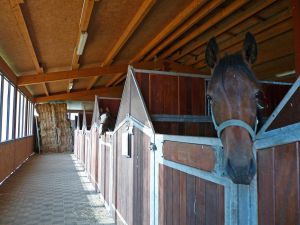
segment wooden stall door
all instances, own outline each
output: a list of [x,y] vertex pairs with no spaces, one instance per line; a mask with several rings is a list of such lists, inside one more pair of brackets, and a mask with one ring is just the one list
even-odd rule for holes
[[115,135],[114,155],[113,166],[114,179],[113,186],[113,204],[117,211],[116,216],[116,224],[124,224],[121,220],[125,220],[127,224],[134,225],[150,225],[150,161],[150,152],[149,150],[150,138],[138,129],[134,129],[134,134],[132,138],[132,142],[131,157],[128,158],[121,155],[122,149],[122,132],[124,132],[124,128],[121,128]]

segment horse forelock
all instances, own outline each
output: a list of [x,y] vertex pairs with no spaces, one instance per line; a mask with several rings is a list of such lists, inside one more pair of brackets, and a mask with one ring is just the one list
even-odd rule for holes
[[248,67],[243,58],[241,54],[234,54],[232,55],[226,55],[222,58],[220,60],[216,66],[212,75],[212,77],[211,81],[212,85],[221,84],[221,86],[225,91],[225,84],[227,81],[230,82],[233,74],[236,76],[244,76],[252,82],[256,84],[257,82],[256,78],[253,73],[251,69]]

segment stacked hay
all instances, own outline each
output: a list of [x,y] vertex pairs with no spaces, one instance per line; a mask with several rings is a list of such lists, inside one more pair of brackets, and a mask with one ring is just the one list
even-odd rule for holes
[[67,105],[63,103],[58,104],[40,104],[36,106],[37,111],[39,115],[38,119],[39,123],[41,140],[41,150],[44,152],[57,152],[72,151],[72,134],[70,122],[67,118]]

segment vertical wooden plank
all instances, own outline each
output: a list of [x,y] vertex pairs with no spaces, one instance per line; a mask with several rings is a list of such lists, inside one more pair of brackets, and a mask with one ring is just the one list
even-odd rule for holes
[[166,166],[164,168],[164,174],[165,174],[164,178],[165,182],[164,181],[164,185],[165,209],[165,217],[166,225],[173,225],[173,211],[172,204],[173,206],[172,192],[169,190],[172,190],[173,186],[172,181],[172,169]]
[[195,188],[195,177],[187,174],[187,193],[186,191],[187,197],[187,209],[186,207],[187,213],[187,225],[195,225],[196,223],[196,219],[194,210],[195,200],[195,193],[196,195]]
[[185,173],[181,172],[180,175],[180,182],[179,180],[180,186],[180,219],[180,223],[178,224],[186,224],[187,222],[187,214],[186,210],[187,206],[187,198],[186,187],[187,177]]
[[[206,190],[205,185],[206,187],[205,181],[199,178],[197,178],[196,181],[196,202],[195,206],[196,216],[196,224],[199,225],[205,225],[206,218],[206,214],[212,214],[212,211],[206,211]],[[216,214],[215,217],[217,217],[220,215]]]
[[205,182],[205,206],[206,204],[205,211],[207,212],[205,215],[205,220],[207,225],[210,224],[217,224],[217,216],[213,213],[209,213],[212,212],[216,212],[218,207],[217,197],[218,199],[217,190],[217,185],[212,183],[213,182]]
[[298,182],[297,173],[297,156],[296,143],[293,143],[285,145],[277,146],[275,150],[275,171],[276,175],[275,180],[275,191],[276,195],[275,204],[275,220],[276,225],[297,224],[299,220],[298,201],[298,187],[297,180]]
[[217,219],[218,221],[217,225],[224,225],[225,221],[225,215],[224,196],[225,198],[224,191],[224,187],[220,185],[218,185],[218,204],[217,215],[218,215]]
[[164,180],[164,176],[165,178],[164,172],[165,174],[164,166],[161,164],[159,164],[159,194],[158,192],[159,198],[159,225],[165,225],[165,194],[164,185],[165,187]]
[[173,200],[172,205],[173,223],[171,224],[176,225],[180,225],[179,220],[180,222],[180,210],[179,212],[180,206],[180,196],[179,192],[180,184],[180,172],[177,170],[173,169],[172,174],[172,198]]
[[274,151],[271,147],[270,149],[266,149],[258,151],[257,156],[257,167],[258,175],[257,173],[258,181],[258,225],[270,225],[275,224],[275,200],[274,177]]

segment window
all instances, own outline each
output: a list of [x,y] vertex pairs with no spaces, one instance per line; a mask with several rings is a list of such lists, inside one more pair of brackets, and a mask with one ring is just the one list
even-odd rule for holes
[[28,99],[18,90],[16,88],[0,71],[0,142],[11,140],[24,137],[33,134],[32,130],[33,126],[33,114],[34,110],[33,103]]
[[8,115],[9,93],[9,84],[7,80],[5,79],[3,79],[3,86],[2,103],[2,115],[1,138],[1,142],[6,141],[7,139],[7,133],[8,119]]
[[10,86],[10,92],[9,97],[10,95],[9,102],[9,112],[8,117],[9,115],[8,134],[8,140],[12,140],[13,139],[14,123],[14,104],[15,87],[11,85]]
[[19,124],[20,120],[19,122],[20,114],[20,93],[21,92],[17,91],[17,97],[16,112],[16,121],[15,134],[15,138],[19,138]]

